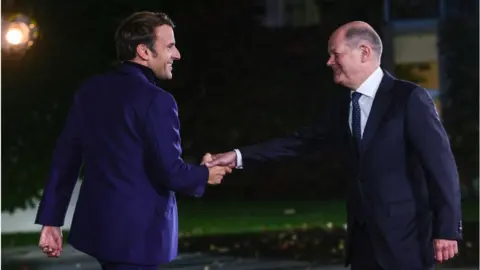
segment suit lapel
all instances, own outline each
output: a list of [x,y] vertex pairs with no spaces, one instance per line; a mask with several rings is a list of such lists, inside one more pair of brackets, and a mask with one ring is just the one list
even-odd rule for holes
[[390,103],[391,99],[391,95],[390,90],[392,89],[394,80],[392,76],[388,72],[384,71],[384,75],[376,94],[374,100],[364,131],[361,146],[361,151],[362,153],[368,148],[369,144],[375,133]]

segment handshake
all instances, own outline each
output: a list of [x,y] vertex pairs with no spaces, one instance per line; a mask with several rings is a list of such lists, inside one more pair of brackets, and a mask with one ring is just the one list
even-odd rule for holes
[[236,153],[233,151],[224,153],[211,155],[209,152],[205,154],[202,159],[201,165],[207,165],[209,172],[208,184],[213,185],[220,184],[223,178],[227,173],[231,173],[232,169],[236,167]]

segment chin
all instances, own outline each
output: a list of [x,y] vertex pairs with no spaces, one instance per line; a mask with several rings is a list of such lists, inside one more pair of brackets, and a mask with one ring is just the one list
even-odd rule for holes
[[163,80],[168,80],[172,79],[173,76],[172,73],[168,73],[164,74],[162,74],[162,75],[158,77]]
[[340,77],[336,76],[334,78],[334,82],[337,84],[341,84],[342,80]]

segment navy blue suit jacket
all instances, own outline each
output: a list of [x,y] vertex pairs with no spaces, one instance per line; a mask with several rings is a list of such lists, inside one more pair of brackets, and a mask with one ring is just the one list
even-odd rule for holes
[[[418,266],[430,266],[434,264],[433,239],[461,239],[461,199],[457,169],[451,150],[448,137],[438,117],[433,101],[426,90],[412,83],[395,79],[386,71],[377,93],[364,132],[359,155],[355,154],[348,121],[350,100],[350,91],[346,91],[333,101],[331,108],[322,120],[285,138],[276,139],[256,145],[240,148],[245,169],[257,166],[264,162],[296,157],[318,149],[327,144],[336,144],[343,155],[346,170],[351,172],[349,185],[359,185],[362,192],[363,206],[367,221],[366,223],[380,264],[386,269],[412,269]],[[353,227],[354,206],[350,195],[347,205],[348,227]],[[350,260],[347,254],[347,265]]]
[[58,140],[53,156],[51,170],[38,211],[36,224],[62,227],[73,188],[83,163],[85,172],[69,235],[69,241],[74,247],[103,261],[144,265],[155,265],[168,262],[177,256],[178,230],[177,210],[175,192],[198,197],[203,195],[209,173],[207,167],[186,164],[181,157],[182,152],[176,103],[172,95],[155,85],[153,71],[125,62],[117,71],[95,77],[84,84],[76,94],[64,128]]

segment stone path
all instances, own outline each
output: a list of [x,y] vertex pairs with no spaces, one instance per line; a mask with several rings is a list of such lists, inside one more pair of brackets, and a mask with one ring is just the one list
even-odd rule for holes
[[[178,270],[212,270],[217,269],[240,270],[287,270],[323,269],[327,270],[346,269],[342,267],[320,268],[313,268],[308,262],[284,261],[257,259],[244,259],[225,256],[217,256],[199,253],[192,254],[182,254],[175,261],[161,268],[163,269]],[[36,247],[30,247],[7,250],[2,252],[2,269],[11,270],[62,270],[71,269],[100,270],[98,263],[93,258],[82,253],[76,250],[70,246],[66,246],[61,257],[54,259],[45,257]]]
[[[325,266],[313,265],[307,262],[295,261],[288,261],[261,259],[254,259],[248,258],[244,259],[227,256],[218,256],[200,253],[195,253],[191,254],[182,254],[173,262],[160,269],[179,270],[213,270],[218,269],[227,270],[347,270],[342,266],[338,265],[334,266]],[[66,246],[61,257],[54,259],[45,257],[37,247],[27,247],[4,250],[2,250],[2,270],[70,270],[74,269],[83,270],[100,270],[98,263],[92,258],[76,250],[70,246]],[[460,270],[474,270],[479,268],[465,268]],[[449,269],[437,267],[436,269]]]

